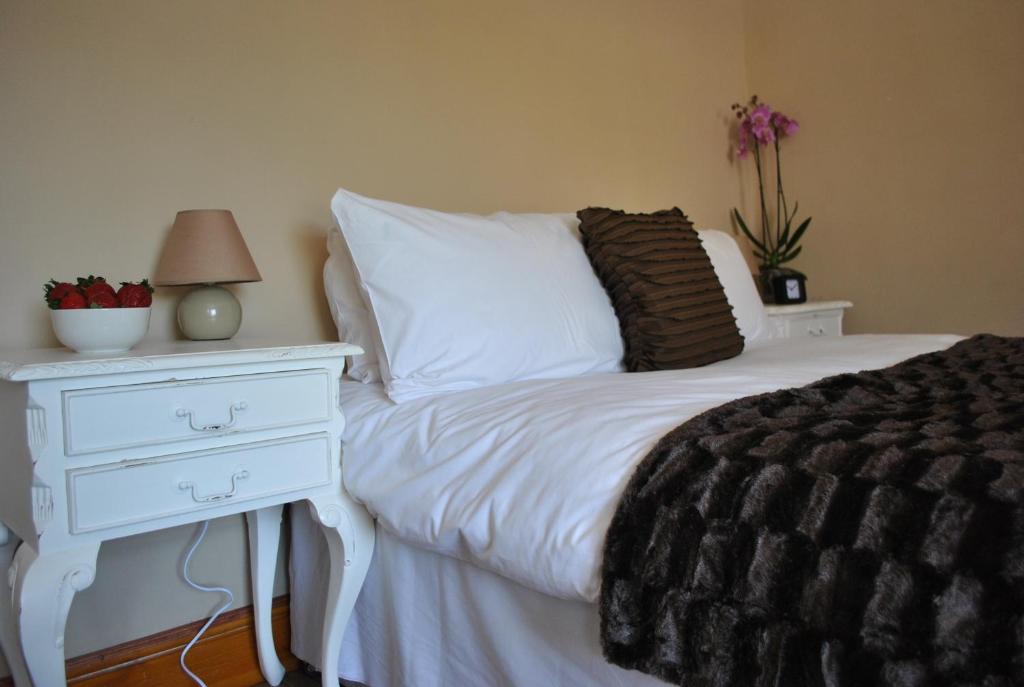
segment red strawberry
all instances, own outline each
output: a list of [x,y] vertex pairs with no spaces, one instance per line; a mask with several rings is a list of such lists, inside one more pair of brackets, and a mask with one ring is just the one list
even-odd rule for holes
[[137,284],[129,282],[122,282],[122,286],[117,292],[117,297],[121,307],[150,307],[152,303],[152,294],[154,290],[150,285],[147,279],[143,279]]
[[[116,291],[106,281],[101,278],[95,281],[90,285],[84,288],[83,292],[87,299],[91,299],[101,294],[105,294],[116,300]],[[106,307],[117,307],[116,305],[114,306],[103,306]]]
[[76,290],[73,290],[65,295],[59,302],[59,309],[84,309],[87,305],[87,300],[81,293]]
[[88,308],[118,308],[119,306],[117,298],[111,288],[110,292],[99,290],[88,296]]
[[55,309],[59,308],[61,300],[67,295],[77,290],[75,286],[67,282],[59,282],[55,279],[52,279],[44,285],[45,299],[48,305],[51,309]]

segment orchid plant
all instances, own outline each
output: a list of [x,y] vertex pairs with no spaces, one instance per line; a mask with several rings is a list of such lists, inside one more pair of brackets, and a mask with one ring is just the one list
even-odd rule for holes
[[[799,122],[778,111],[774,111],[754,94],[747,105],[733,104],[732,109],[740,123],[737,128],[736,157],[742,160],[752,153],[756,168],[759,187],[761,226],[760,239],[753,234],[738,209],[733,208],[733,215],[738,226],[754,246],[754,254],[761,262],[763,268],[775,268],[798,257],[802,249],[799,243],[811,221],[810,216],[794,228],[793,223],[798,211],[798,203],[789,211],[782,180],[779,148],[781,139],[792,136],[799,130]],[[769,163],[769,146],[774,148],[776,202],[774,227],[766,198],[766,167]]]

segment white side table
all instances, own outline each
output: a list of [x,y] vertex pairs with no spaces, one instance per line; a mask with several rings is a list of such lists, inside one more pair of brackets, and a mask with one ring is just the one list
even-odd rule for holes
[[343,631],[367,571],[374,544],[374,523],[366,511],[343,491],[341,471],[341,436],[345,424],[339,398],[344,356],[363,352],[358,347],[341,343],[294,345],[264,341],[147,343],[125,354],[90,356],[59,349],[0,352],[0,552],[12,591],[0,603],[0,640],[18,687],[64,685],[64,627],[74,594],[93,583],[100,544],[107,540],[244,512],[247,516],[259,656],[265,680],[276,686],[285,673],[273,647],[270,618],[274,572],[283,504],[305,500],[324,529],[329,544],[331,569],[323,639],[323,685],[337,686],[336,669]]
[[822,301],[790,305],[766,305],[765,307],[772,329],[772,338],[791,338],[816,336],[842,336],[842,320],[845,309],[852,307],[853,303],[846,301]]

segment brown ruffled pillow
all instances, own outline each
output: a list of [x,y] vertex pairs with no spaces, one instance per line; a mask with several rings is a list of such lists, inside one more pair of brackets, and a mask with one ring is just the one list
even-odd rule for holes
[[743,350],[744,342],[721,284],[692,224],[678,208],[646,214],[634,214],[603,208],[587,208],[577,213],[586,252],[595,271],[610,296],[619,321],[625,346],[625,365],[630,372],[697,367],[736,356]]

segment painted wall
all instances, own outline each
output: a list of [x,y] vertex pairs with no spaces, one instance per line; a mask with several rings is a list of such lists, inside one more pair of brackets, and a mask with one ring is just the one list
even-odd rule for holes
[[[241,336],[291,332],[301,340],[333,337],[320,285],[330,195],[340,185],[365,194],[448,210],[572,211],[592,203],[650,210],[678,203],[702,226],[722,226],[741,189],[723,135],[730,103],[746,91],[741,1],[605,0],[482,2],[475,0],[366,2],[243,0],[95,0],[89,3],[0,0],[0,323],[0,348],[54,345],[40,291],[47,278],[96,273],[123,280],[152,274],[166,230],[178,209],[224,206],[233,210],[265,281],[236,288],[246,312]],[[100,554],[98,581],[76,599],[69,623],[67,654],[75,656],[207,615],[217,601],[187,589],[175,570],[192,530],[188,528],[111,543]],[[220,521],[196,564],[198,580],[229,583],[248,602],[242,520]],[[173,309],[179,290],[158,291],[150,337],[174,337]]]
[[822,3],[811,0],[748,0],[745,4],[746,56],[750,86],[765,100],[802,120],[803,130],[784,147],[786,189],[814,219],[801,256],[793,263],[809,275],[808,290],[815,298],[848,298],[856,303],[845,323],[852,332],[989,332],[1024,336],[1024,137],[1019,132],[1024,103],[1024,4],[1015,0],[878,0]]

